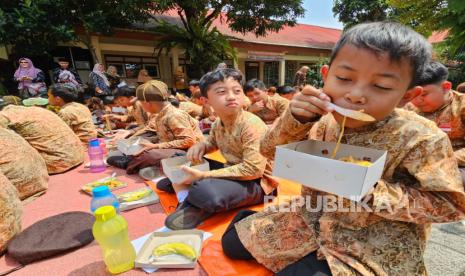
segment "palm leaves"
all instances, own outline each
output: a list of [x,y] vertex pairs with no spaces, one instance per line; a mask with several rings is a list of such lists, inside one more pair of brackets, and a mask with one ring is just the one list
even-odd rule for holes
[[219,63],[227,59],[236,58],[236,53],[234,48],[230,45],[229,40],[233,38],[222,34],[216,27],[212,27],[213,21],[206,20],[207,15],[207,11],[203,11],[198,17],[193,17],[186,19],[182,18],[183,22],[182,26],[173,24],[169,22],[161,20],[157,22],[157,26],[153,29],[154,33],[159,36],[155,45],[158,56],[164,51],[168,52],[176,47],[185,50],[186,58],[197,68],[196,77],[199,77],[213,68]]

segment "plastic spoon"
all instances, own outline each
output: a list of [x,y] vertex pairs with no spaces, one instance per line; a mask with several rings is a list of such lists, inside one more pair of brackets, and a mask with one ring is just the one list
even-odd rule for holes
[[369,122],[377,120],[375,118],[370,115],[363,112],[349,109],[346,109],[333,104],[334,103],[329,103],[329,106],[335,110],[337,112],[342,115],[356,120]]

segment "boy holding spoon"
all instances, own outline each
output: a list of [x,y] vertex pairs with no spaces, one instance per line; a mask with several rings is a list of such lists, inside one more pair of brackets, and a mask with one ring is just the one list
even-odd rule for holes
[[[374,123],[346,118],[347,129],[341,140],[345,144],[374,148],[388,151],[383,177],[362,201],[369,207],[354,211],[339,211],[339,204],[333,212],[322,209],[315,211],[302,206],[291,212],[284,212],[271,208],[254,214],[250,211],[240,212],[234,219],[222,238],[223,250],[229,257],[239,259],[254,259],[279,275],[397,275],[426,275],[423,254],[430,224],[460,220],[465,217],[465,194],[451,145],[446,134],[440,131],[433,123],[410,112],[395,108],[400,102],[409,100],[420,93],[422,89],[417,83],[425,65],[431,58],[431,47],[423,37],[403,25],[387,22],[379,22],[358,25],[344,33],[333,50],[329,65],[322,68],[324,83],[323,91],[307,86],[294,96],[289,108],[273,125],[262,140],[261,151],[266,157],[273,158],[276,146],[308,138],[335,142],[338,135],[343,118],[330,103],[346,109],[361,110],[375,118]],[[325,193],[302,186],[302,194],[311,206]],[[343,205],[350,203],[344,199]]]

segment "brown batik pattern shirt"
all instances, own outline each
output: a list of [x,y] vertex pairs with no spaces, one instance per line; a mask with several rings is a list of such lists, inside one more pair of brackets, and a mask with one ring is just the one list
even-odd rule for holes
[[265,193],[269,194],[277,187],[278,183],[271,176],[271,169],[272,165],[259,151],[260,142],[267,129],[263,121],[254,114],[241,110],[234,123],[230,125],[225,126],[219,118],[215,121],[213,125],[206,143],[207,152],[211,152],[219,149],[227,162],[224,168],[207,172],[206,177],[219,178],[227,178],[239,180],[251,180],[261,178],[261,185]]
[[[272,124],[277,118],[283,114],[288,107],[290,102],[286,99],[282,97],[274,97],[268,96],[266,102],[261,110],[254,112],[253,113],[259,117],[268,125]],[[248,109],[250,111],[253,106],[252,104]]]
[[[277,272],[316,250],[320,259],[326,259],[333,275],[426,275],[423,256],[431,223],[451,222],[465,218],[465,197],[461,178],[449,139],[446,134],[438,129],[434,123],[411,112],[403,110],[395,110],[391,115],[373,125],[353,130],[347,130],[343,137],[343,143],[382,150],[387,150],[388,154],[382,179],[378,182],[367,205],[375,211],[341,212],[310,211],[304,206],[293,212],[283,212],[267,209],[236,223],[235,227],[243,244],[259,262],[271,270]],[[262,141],[262,152],[269,157],[274,156],[275,146],[308,138],[310,127],[314,126],[309,138],[335,142],[340,128],[331,113],[322,117],[319,122],[303,124],[295,120],[289,109],[273,126]],[[316,207],[316,197],[325,193],[303,186],[302,195],[310,197],[311,206]],[[379,206],[391,206],[393,211],[389,212]],[[349,200],[343,200],[342,203],[345,207]]]
[[427,113],[420,112],[412,103],[408,103],[405,107],[405,109],[413,111],[422,116],[435,122],[440,129],[447,133],[451,141],[459,166],[465,166],[465,99],[465,95],[451,90],[450,98],[444,106],[433,112]]
[[0,146],[1,150],[0,161],[0,173],[4,174],[11,182],[18,191],[19,196],[21,200],[47,189],[49,177],[47,172],[47,168],[45,162],[39,153],[20,136],[11,130],[4,128],[0,128]]
[[74,132],[79,138],[85,147],[87,147],[88,142],[93,139],[97,138],[97,131],[93,123],[92,119],[92,115],[89,109],[85,106],[81,104],[72,102],[66,104],[61,107],[57,114]]
[[124,116],[122,116],[122,122],[129,123],[134,122],[140,127],[144,127],[145,125],[148,121],[149,116],[148,116],[147,112],[145,112],[140,101],[135,101],[133,105],[128,107],[127,110],[128,110],[128,114]]
[[8,127],[13,130],[21,136],[34,148],[41,154],[47,165],[48,173],[51,174],[64,172],[82,163],[84,159],[84,151],[79,139],[72,130],[62,119],[52,112],[43,108],[38,107],[10,106],[4,108],[0,113],[0,126]]
[[186,112],[191,116],[194,118],[198,119],[199,118],[203,115],[203,110],[202,106],[194,103],[190,101],[186,101],[184,102],[180,102],[179,109],[180,109]]
[[18,196],[18,192],[8,179],[4,175],[0,173],[0,240],[0,254],[2,254],[5,250],[9,241],[17,234],[21,233],[21,220],[23,211],[21,202]]
[[190,116],[189,114],[184,111],[178,109],[170,104],[168,104],[157,114],[152,115],[145,129],[156,132],[159,140],[158,146],[162,149],[187,149],[196,143],[204,140],[204,136],[200,130],[198,121]]

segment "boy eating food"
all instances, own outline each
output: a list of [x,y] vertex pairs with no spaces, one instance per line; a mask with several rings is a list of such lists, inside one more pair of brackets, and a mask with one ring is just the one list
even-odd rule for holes
[[[188,167],[182,167],[188,176],[183,183],[175,183],[175,188],[180,204],[175,212],[166,218],[165,225],[172,229],[187,229],[194,228],[214,213],[222,212],[239,207],[261,203],[265,195],[273,193],[278,183],[269,177],[271,167],[266,158],[259,153],[259,143],[267,128],[265,124],[256,116],[242,109],[245,97],[242,86],[242,74],[236,69],[218,69],[203,76],[200,82],[201,92],[215,111],[218,117],[213,125],[207,141],[195,144],[187,153],[187,158],[194,163],[201,162],[203,154],[219,150],[227,161],[225,167],[205,172]],[[167,189],[158,184],[158,188]]]
[[266,88],[265,84],[261,80],[253,79],[248,81],[244,87],[244,90],[251,103],[247,110],[253,113],[262,119],[265,123],[269,125],[273,123],[287,108],[289,104],[288,100],[282,97],[272,97],[267,94]]
[[313,210],[309,210],[305,205],[290,212],[281,212],[274,207],[254,214],[250,211],[237,214],[222,238],[223,249],[226,255],[236,259],[254,259],[279,275],[407,275],[426,275],[423,254],[431,223],[456,221],[465,217],[465,197],[462,182],[448,137],[430,121],[410,112],[394,108],[403,100],[410,99],[423,89],[417,85],[425,65],[431,58],[431,47],[423,37],[403,25],[389,22],[379,22],[357,25],[344,33],[333,50],[329,65],[321,68],[325,87],[321,90],[308,86],[294,96],[289,108],[268,131],[261,143],[261,151],[265,156],[273,157],[276,146],[308,138],[334,142],[341,130],[342,116],[334,112],[329,103],[353,110],[363,110],[377,120],[369,123],[347,118],[346,125],[347,129],[341,141],[346,144],[388,151],[383,177],[362,200],[366,207],[356,211],[343,209],[350,201],[345,199],[336,203],[336,210],[330,211],[320,208],[314,210],[316,200],[327,194],[302,186],[302,195]]
[[51,86],[48,92],[49,105],[61,107],[57,113],[57,114],[74,132],[79,137],[85,148],[90,140],[97,138],[97,131],[92,120],[92,115],[89,109],[85,106],[79,103],[75,102],[77,99],[77,93],[74,88],[66,84],[56,84]]

